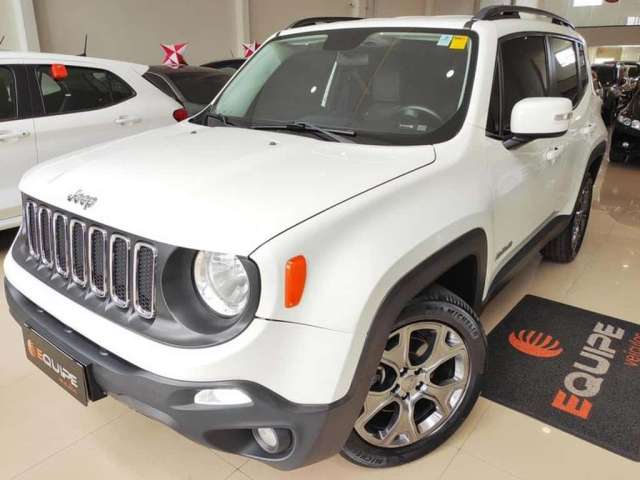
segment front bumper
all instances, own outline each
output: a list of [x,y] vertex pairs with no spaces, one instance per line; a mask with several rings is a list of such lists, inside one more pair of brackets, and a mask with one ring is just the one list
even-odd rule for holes
[[[338,452],[349,435],[362,403],[361,395],[352,392],[339,401],[324,405],[309,405],[293,403],[261,385],[246,381],[192,382],[172,380],[141,369],[108,352],[58,321],[19,292],[9,281],[5,280],[6,297],[12,317],[24,328],[30,328],[70,356],[88,366],[93,381],[89,386],[90,398],[99,399],[107,393],[147,416],[161,422],[189,438],[206,446],[264,461],[279,469],[288,470],[319,461]],[[245,405],[204,406],[194,403],[194,396],[199,390],[213,388],[239,388],[251,398],[252,403]],[[290,440],[290,446],[280,454],[269,454],[260,447],[253,437],[252,430],[260,427],[274,428],[287,433]]]

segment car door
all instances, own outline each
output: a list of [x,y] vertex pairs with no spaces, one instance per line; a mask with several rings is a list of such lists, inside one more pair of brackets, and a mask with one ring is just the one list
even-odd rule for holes
[[573,112],[568,132],[563,138],[563,146],[564,150],[558,160],[554,174],[557,184],[555,191],[556,199],[556,209],[564,210],[573,203],[578,184],[582,181],[586,162],[590,155],[596,133],[598,112],[591,112],[589,98],[591,91],[589,84],[589,72],[586,62],[583,45],[569,38],[556,36],[548,36],[551,73],[551,95],[571,99],[573,106]]
[[24,73],[22,65],[0,65],[0,229],[18,224],[20,216],[20,196],[18,185],[21,177],[28,169],[37,163],[33,118],[29,115],[29,96],[24,79]]
[[543,34],[529,34],[503,38],[499,43],[498,61],[487,127],[486,150],[494,191],[494,207],[493,211],[494,239],[493,259],[498,270],[557,214],[554,197],[557,184],[553,171],[563,152],[563,140],[555,138],[540,138],[524,143],[511,142],[510,119],[513,106],[523,98],[548,96],[549,90],[549,77],[545,38]]
[[66,76],[54,75],[51,65],[36,65],[32,67],[42,104],[42,114],[35,119],[35,128],[37,132],[37,145],[40,162],[48,159],[81,148],[137,133],[142,130],[142,117],[128,107],[129,100],[135,96],[133,89],[123,80],[113,73],[103,69],[80,66],[66,65]]

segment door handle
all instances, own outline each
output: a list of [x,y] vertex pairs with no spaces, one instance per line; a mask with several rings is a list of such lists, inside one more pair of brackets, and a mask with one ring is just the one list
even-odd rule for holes
[[123,126],[136,124],[141,122],[142,120],[140,117],[134,116],[125,115],[121,115],[114,120],[115,123]]
[[555,147],[548,149],[545,153],[545,160],[552,164],[555,164],[557,160],[561,157],[564,150],[564,146],[555,146]]
[[19,140],[19,139],[28,137],[31,133],[27,131],[22,132],[6,131],[0,131],[0,142],[7,142],[13,140]]
[[589,123],[581,129],[581,133],[585,135],[589,135],[593,133],[596,127],[596,124],[594,123]]

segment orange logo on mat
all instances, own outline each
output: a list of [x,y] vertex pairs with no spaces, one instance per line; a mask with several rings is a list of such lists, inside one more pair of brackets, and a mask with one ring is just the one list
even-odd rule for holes
[[540,358],[552,358],[561,354],[564,350],[560,346],[560,342],[549,335],[533,330],[522,330],[516,335],[513,331],[509,337],[509,343],[517,350],[528,355]]

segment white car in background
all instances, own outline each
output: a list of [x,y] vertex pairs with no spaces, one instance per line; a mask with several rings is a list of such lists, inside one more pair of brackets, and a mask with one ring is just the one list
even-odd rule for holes
[[161,92],[141,76],[149,70],[148,66],[109,60],[75,56],[7,51],[0,53],[0,173],[0,230],[19,225],[21,217],[18,184],[23,174],[36,164],[77,149],[127,136],[151,129],[168,125],[183,117],[181,105]]

